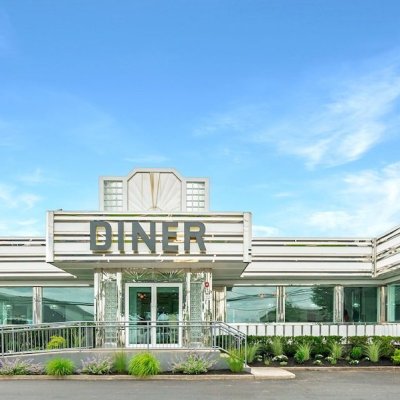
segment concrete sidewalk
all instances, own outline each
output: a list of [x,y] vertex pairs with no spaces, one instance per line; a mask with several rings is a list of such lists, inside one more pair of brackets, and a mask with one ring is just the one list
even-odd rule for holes
[[87,381],[138,380],[155,380],[159,381],[170,380],[178,381],[181,380],[185,381],[190,380],[196,381],[217,380],[278,380],[291,379],[295,378],[295,374],[280,368],[255,367],[257,368],[249,368],[249,374],[210,374],[188,375],[177,374],[175,375],[157,375],[141,378],[128,375],[77,375],[57,376],[41,375],[16,375],[10,376],[4,375],[0,376],[0,381],[9,380],[60,380],[83,381]]

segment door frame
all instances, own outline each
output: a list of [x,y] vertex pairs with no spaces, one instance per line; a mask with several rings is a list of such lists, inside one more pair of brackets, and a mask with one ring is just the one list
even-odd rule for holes
[[[182,328],[181,324],[183,315],[183,296],[182,292],[183,284],[181,283],[134,282],[136,283],[125,283],[125,320],[129,323],[129,287],[143,287],[150,288],[151,298],[150,308],[151,312],[151,335],[149,344],[129,344],[129,324],[125,330],[125,343],[126,347],[153,347],[157,348],[168,347],[168,348],[175,347],[182,347]],[[177,323],[179,324],[178,333],[178,343],[174,344],[157,344],[156,332],[157,314],[157,287],[178,287],[178,318]]]

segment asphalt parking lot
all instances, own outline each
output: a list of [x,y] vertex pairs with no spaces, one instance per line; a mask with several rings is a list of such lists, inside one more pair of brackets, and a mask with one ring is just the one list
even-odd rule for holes
[[42,400],[46,398],[56,400],[95,400],[111,399],[186,400],[222,399],[231,400],[239,399],[264,400],[275,399],[279,400],[294,399],[298,400],[327,399],[344,399],[348,400],[359,399],[383,399],[388,400],[400,398],[400,371],[300,371],[296,372],[296,379],[281,381],[242,381],[238,380],[216,381],[211,380],[205,381],[74,381],[53,380],[21,381],[0,381],[0,387],[1,399],[10,400]]

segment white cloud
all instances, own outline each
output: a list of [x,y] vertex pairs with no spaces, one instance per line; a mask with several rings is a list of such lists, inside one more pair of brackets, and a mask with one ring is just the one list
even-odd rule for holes
[[33,185],[47,181],[47,180],[42,169],[40,168],[36,168],[33,172],[26,174],[20,176],[19,179],[21,181],[28,184]]
[[366,170],[356,173],[346,175],[341,182],[342,187],[336,191],[332,186],[331,199],[332,209],[319,210],[308,212],[307,225],[312,228],[317,229],[319,233],[325,233],[339,235],[375,236],[383,233],[390,228],[400,224],[400,161],[375,170]]
[[253,225],[252,228],[252,233],[254,237],[265,237],[278,236],[279,234],[279,229],[275,227],[269,226],[257,225]]
[[286,111],[282,111],[283,106],[260,104],[255,104],[235,108],[223,113],[212,116],[199,127],[195,129],[195,136],[222,135],[229,138],[230,143],[236,142],[244,146],[252,144],[274,147],[281,153],[301,158],[310,169],[319,166],[331,167],[345,164],[359,159],[379,143],[395,132],[396,136],[400,127],[400,122],[395,109],[400,106],[400,61],[382,57],[379,68],[370,68],[370,72],[353,77],[333,77],[322,88],[320,83],[302,90],[309,93],[306,99],[299,99],[295,105],[290,106],[291,98],[286,98]]
[[8,185],[0,184],[0,208],[3,207],[7,209],[21,209],[25,210],[33,208],[40,199],[41,201],[41,197],[33,193],[20,193],[14,188]]

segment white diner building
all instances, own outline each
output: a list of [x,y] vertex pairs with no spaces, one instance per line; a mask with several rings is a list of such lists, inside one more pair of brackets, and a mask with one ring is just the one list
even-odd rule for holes
[[[99,211],[47,211],[47,237],[0,237],[0,325],[54,323],[81,321],[224,321],[249,334],[268,335],[333,334],[346,335],[363,334],[400,335],[400,227],[395,228],[377,237],[326,238],[318,237],[252,237],[252,217],[250,212],[221,212],[209,210],[209,182],[207,178],[185,178],[173,169],[136,169],[126,176],[101,177],[99,181]],[[125,346],[133,346],[141,342],[136,335],[126,335]]]

